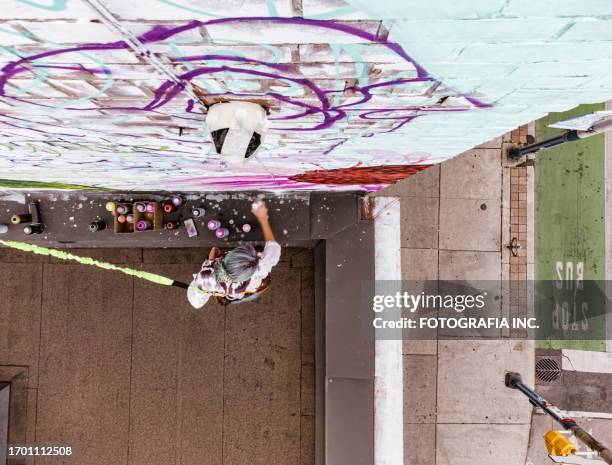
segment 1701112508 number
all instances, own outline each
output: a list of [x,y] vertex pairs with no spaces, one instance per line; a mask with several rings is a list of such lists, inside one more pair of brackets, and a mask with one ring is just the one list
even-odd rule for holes
[[6,451],[7,451],[6,458],[25,458],[47,456],[53,456],[70,457],[74,455],[74,451],[72,446],[57,446],[39,445],[35,446],[21,445],[8,445]]

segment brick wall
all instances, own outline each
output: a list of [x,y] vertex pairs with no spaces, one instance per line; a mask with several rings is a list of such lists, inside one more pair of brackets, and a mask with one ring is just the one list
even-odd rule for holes
[[[439,163],[550,112],[612,98],[612,2],[605,0],[485,0],[420,2],[348,0],[294,0],[225,2],[201,0],[186,8],[179,2],[105,0],[105,4],[123,29],[137,35],[149,30],[148,51],[181,77],[189,68],[204,73],[192,82],[201,92],[215,95],[238,94],[266,100],[274,120],[258,162],[228,167],[209,154],[204,130],[204,114],[185,92],[170,93],[162,102],[157,98],[166,87],[167,76],[146,62],[145,55],[121,48],[65,54],[84,43],[114,43],[122,39],[83,2],[32,2],[5,0],[0,15],[0,82],[0,122],[0,169],[3,178],[15,180],[52,181],[126,189],[157,188],[196,190],[218,190],[254,188],[283,190],[376,188],[380,182],[360,182],[352,186],[297,182],[292,176],[298,173],[344,168]],[[44,71],[33,75],[26,67],[6,65],[23,57]],[[68,68],[43,69],[37,59],[65,63]],[[167,40],[157,36],[159,25],[177,29]],[[228,67],[224,74],[206,70],[211,61]],[[89,69],[93,61],[104,73]]]
[[[534,194],[530,192],[529,177],[532,172],[530,167],[524,166],[506,166],[510,177],[509,192],[509,201],[510,205],[509,214],[509,232],[506,247],[509,247],[508,273],[509,279],[509,305],[508,314],[510,318],[518,317],[523,318],[529,314],[528,288],[528,280],[533,278],[530,275],[530,265],[529,248],[534,246],[530,242],[530,238],[529,222],[534,220],[530,218],[529,205],[529,196]],[[529,125],[524,125],[511,132],[507,140],[508,144],[528,144]],[[510,335],[514,337],[526,337],[526,330],[510,329]]]

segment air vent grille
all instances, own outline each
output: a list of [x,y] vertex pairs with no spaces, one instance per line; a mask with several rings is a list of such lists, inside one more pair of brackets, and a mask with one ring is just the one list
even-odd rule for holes
[[555,382],[560,379],[561,375],[561,367],[559,361],[554,358],[544,357],[537,360],[535,368],[536,376],[537,380],[545,384],[550,384]]

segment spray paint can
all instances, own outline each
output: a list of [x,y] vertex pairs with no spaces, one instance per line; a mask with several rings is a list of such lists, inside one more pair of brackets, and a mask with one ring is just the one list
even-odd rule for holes
[[126,223],[127,219],[127,216],[123,214],[121,214],[117,217],[117,221],[120,223]]
[[166,223],[165,223],[164,227],[168,230],[173,230],[179,227],[179,222],[177,221],[170,221]]
[[43,232],[44,231],[44,227],[43,225],[39,223],[35,223],[35,224],[28,225],[24,227],[24,230],[23,230],[26,235],[39,234]]
[[106,224],[103,220],[98,220],[91,223],[90,222],[89,228],[91,232],[96,232],[101,231],[106,229]]
[[136,223],[136,229],[139,231],[145,231],[151,228],[151,222],[147,220],[141,220]]
[[115,202],[111,201],[110,201],[105,204],[105,209],[110,212],[114,212],[116,207],[116,206]]
[[215,232],[216,237],[221,239],[227,237],[229,234],[229,230],[225,228],[217,228]]
[[116,207],[116,212],[121,215],[124,215],[128,213],[129,209],[129,207],[125,205],[119,205],[117,206]]
[[162,206],[164,212],[167,213],[172,213],[176,208],[174,204],[170,202],[164,202]]
[[126,217],[127,223],[131,223],[130,224],[134,223],[134,215],[132,214],[128,214]]
[[4,224],[0,224],[0,234],[4,234],[8,232],[8,226]]
[[244,233],[248,233],[252,230],[252,226],[250,224],[246,223],[244,224],[243,224],[241,228]]
[[155,210],[156,205],[154,202],[150,202],[146,204],[146,212],[151,213],[153,213]]
[[172,203],[177,207],[181,206],[184,202],[184,200],[182,196],[180,195],[173,195],[171,199]]
[[147,208],[146,204],[141,202],[140,202],[136,204],[136,210],[141,213],[142,213],[146,212]]
[[216,220],[209,220],[207,224],[208,229],[213,231],[216,230],[221,227],[221,225],[220,221]]
[[204,216],[205,215],[205,211],[204,208],[193,208],[192,211],[192,216],[195,217],[199,218]]
[[32,221],[32,216],[29,214],[16,214],[11,217],[11,222],[14,224],[19,224],[26,223]]

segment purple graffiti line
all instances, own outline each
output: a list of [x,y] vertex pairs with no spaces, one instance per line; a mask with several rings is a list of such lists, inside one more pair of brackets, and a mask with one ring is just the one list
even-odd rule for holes
[[[420,83],[440,84],[399,45],[353,26],[329,20],[318,20],[295,17],[243,17],[214,19],[207,21],[192,21],[177,27],[155,26],[138,37],[145,44],[159,43],[185,32],[202,27],[211,28],[217,25],[257,22],[267,24],[296,25],[335,31],[352,36],[368,43],[383,46],[402,60],[411,64],[417,77],[383,80],[365,85],[353,85],[342,90],[324,90],[313,81],[302,76],[295,66],[268,62],[248,57],[215,54],[175,57],[178,62],[190,63],[192,69],[178,76],[181,82],[165,81],[155,90],[152,99],[143,107],[115,106],[99,106],[88,108],[62,107],[67,110],[84,111],[104,110],[126,112],[158,112],[180,96],[185,97],[184,90],[196,78],[213,76],[217,73],[229,73],[239,79],[241,75],[283,81],[302,88],[315,96],[314,100],[305,101],[277,92],[267,91],[259,93],[236,92],[210,93],[206,96],[267,96],[277,100],[287,108],[297,108],[296,113],[270,117],[271,121],[297,121],[296,127],[283,127],[282,131],[315,131],[329,128],[340,121],[354,116],[367,120],[396,120],[398,124],[382,132],[394,131],[427,112],[431,108],[376,108],[360,109],[360,105],[370,102],[375,96],[374,91],[389,90],[398,86]],[[41,68],[84,71],[93,74],[112,74],[111,65],[107,65],[107,69],[90,69],[82,65],[72,66],[47,65],[40,62],[50,57],[77,52],[91,53],[129,49],[125,40],[105,43],[91,43],[39,53],[9,63],[0,69],[0,96],[28,104],[52,108],[51,106],[12,95],[6,89],[10,81],[22,73],[31,72],[33,68]],[[455,97],[462,97],[469,104],[469,108],[445,107],[435,108],[436,111],[463,111],[468,109],[491,107],[473,96],[456,93]],[[195,119],[189,115],[204,115],[195,111],[195,102],[189,98],[184,106],[184,115],[171,115],[176,118]],[[342,94],[346,92],[350,93],[352,102],[332,105],[334,94]],[[317,123],[301,124],[300,119],[317,114],[322,119]],[[210,62],[220,62],[225,64],[212,66]],[[199,66],[197,62],[204,62],[209,64]],[[372,137],[371,133],[362,137]]]

